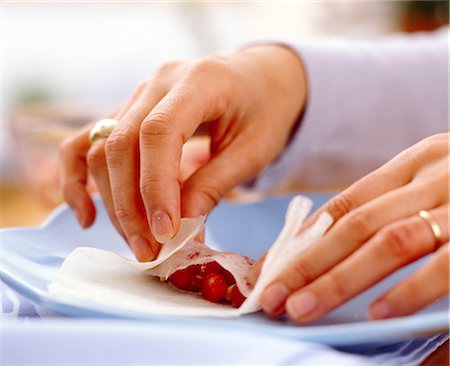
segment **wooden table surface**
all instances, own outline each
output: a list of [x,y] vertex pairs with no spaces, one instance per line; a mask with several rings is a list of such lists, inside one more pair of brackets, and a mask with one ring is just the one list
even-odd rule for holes
[[[54,207],[47,206],[37,198],[26,191],[17,185],[11,184],[0,184],[0,227],[31,226],[35,226],[41,223]],[[424,361],[421,365],[449,366],[449,341],[440,347]]]

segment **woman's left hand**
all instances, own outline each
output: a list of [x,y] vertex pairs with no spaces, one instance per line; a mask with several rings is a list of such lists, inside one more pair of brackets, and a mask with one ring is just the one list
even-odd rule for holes
[[[266,288],[260,299],[264,311],[271,316],[278,316],[286,312],[295,323],[304,323],[316,320],[370,287],[400,268],[428,254],[433,253],[429,260],[414,273],[390,289],[372,303],[369,309],[369,316],[374,319],[380,319],[401,316],[416,312],[449,293],[449,133],[431,136],[403,152],[385,165],[362,179],[332,199],[307,220],[306,225],[310,225],[322,211],[327,211],[335,218],[335,223],[325,236],[298,259],[295,265],[286,270]],[[417,214],[425,209],[441,231],[441,239],[436,238],[429,223]]]

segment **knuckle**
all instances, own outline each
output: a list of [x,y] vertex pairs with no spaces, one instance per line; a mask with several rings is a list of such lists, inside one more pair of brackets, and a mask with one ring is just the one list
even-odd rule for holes
[[440,133],[442,134],[438,134],[430,136],[421,141],[422,146],[426,149],[443,149],[443,150],[448,152],[449,148],[448,144],[449,140],[449,134],[447,133]]
[[175,131],[173,123],[174,119],[173,115],[169,112],[158,112],[153,114],[141,124],[140,133],[140,138],[146,140],[144,141],[158,139],[166,136],[173,135]]
[[132,91],[130,99],[131,98],[133,98],[139,96],[148,86],[150,84],[151,80],[147,79],[142,79],[144,80],[139,81],[136,85]]
[[439,144],[439,140],[438,139],[437,140],[435,135],[431,136],[430,136],[420,141],[417,146],[419,147],[418,152],[420,153],[432,150]]
[[215,75],[219,74],[222,75],[226,68],[222,60],[216,57],[207,57],[209,58],[204,58],[194,63],[191,67],[190,71],[190,75],[195,77],[199,76],[210,75]]
[[329,297],[336,301],[336,303],[339,303],[345,300],[350,297],[350,293],[349,290],[346,285],[346,282],[342,280],[340,276],[335,272],[337,271],[331,271],[328,276],[328,279],[331,290],[331,294],[332,293]]
[[386,299],[388,303],[392,304],[397,313],[401,314],[406,315],[418,310],[419,310],[430,303],[424,299],[424,293],[423,288],[414,278],[409,278],[404,281],[398,284],[385,295]]
[[412,183],[410,185],[410,189],[412,194],[425,195],[429,194],[430,191],[435,193],[432,198],[433,198],[433,204],[436,205],[440,203],[448,201],[449,190],[448,189],[449,175],[449,171],[442,171],[440,165],[437,170],[431,171],[424,171],[425,174],[416,176]]
[[386,248],[388,255],[392,255],[401,259],[410,258],[414,255],[414,239],[415,235],[413,228],[405,222],[397,223],[391,225],[382,231],[382,241]]
[[327,206],[327,210],[332,216],[336,221],[342,217],[352,210],[353,207],[356,207],[356,201],[352,194],[344,192],[339,194],[332,199]]
[[131,145],[131,136],[126,130],[122,129],[117,129],[105,140],[105,147],[106,155],[109,156],[121,155],[124,152],[129,150]]
[[422,166],[425,162],[434,160],[446,155],[449,153],[449,133],[439,134],[428,137],[424,139],[404,152],[407,159],[409,153],[410,157],[409,158],[419,166]]
[[161,190],[157,188],[161,183],[161,181],[154,179],[145,179],[145,181],[141,180],[140,185],[140,191],[142,195],[144,198],[148,197],[152,197],[155,193]]
[[105,153],[103,147],[103,145],[99,143],[93,145],[87,154],[86,160],[88,167],[91,171],[95,171],[101,168],[105,165]]
[[152,81],[153,80],[148,79],[144,79],[139,82],[138,83],[133,90],[131,94],[130,99],[136,99],[151,85]]
[[146,177],[140,180],[139,188],[142,196],[145,200],[153,201],[153,197],[164,197],[167,193],[168,187],[170,187],[174,184],[178,187],[182,187],[179,181],[175,179],[171,179],[166,177]]
[[151,131],[157,131],[161,130],[162,132],[166,131],[171,126],[173,121],[174,121],[174,117],[173,113],[166,111],[157,112],[153,113],[143,122],[142,127],[144,130],[147,128]]
[[423,297],[423,289],[419,286],[417,285],[415,281],[411,280],[410,280],[405,283],[398,285],[401,286],[399,289],[403,299],[409,299],[408,304],[410,306],[413,308],[416,307],[415,304],[417,300]]
[[128,208],[121,207],[117,207],[115,210],[115,214],[119,222],[121,222],[134,221],[137,216],[137,214]]
[[314,269],[309,261],[304,260],[304,261],[300,260],[295,263],[292,267],[292,272],[285,281],[288,286],[289,286],[291,290],[296,290],[305,286],[310,283],[316,278]]
[[372,233],[372,221],[368,213],[359,212],[359,210],[356,210],[348,214],[347,223],[347,227],[359,237],[365,238]]
[[145,90],[150,81],[146,80],[141,80],[136,86],[134,90],[134,94],[136,95],[140,94],[143,90]]
[[155,77],[158,78],[163,78],[165,77],[179,67],[182,62],[183,61],[177,60],[173,60],[165,62],[158,67],[155,72]]
[[[230,104],[230,97],[236,93],[236,82],[239,82],[237,71],[226,61],[219,57],[208,57],[200,60],[186,67],[179,85],[180,89],[184,91],[187,97],[192,98],[193,94],[197,96],[207,105],[214,105],[217,111],[224,115]],[[211,83],[214,83],[215,87],[210,89]]]
[[202,185],[198,187],[199,192],[201,193],[205,200],[209,202],[211,206],[211,207],[215,207],[220,201],[223,196],[223,194],[220,189],[213,185],[209,184],[202,184]]
[[250,168],[252,172],[259,172],[263,170],[267,165],[267,163],[260,157],[264,155],[262,153],[261,155],[259,151],[248,151],[246,155],[246,166]]

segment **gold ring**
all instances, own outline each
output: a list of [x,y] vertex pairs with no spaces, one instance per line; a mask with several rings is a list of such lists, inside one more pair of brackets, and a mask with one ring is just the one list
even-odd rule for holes
[[428,211],[424,210],[419,211],[419,216],[426,221],[426,222],[429,226],[432,232],[434,237],[435,237],[436,245],[435,249],[438,249],[440,244],[442,241],[442,232],[438,224],[431,216]]
[[89,135],[89,139],[91,144],[93,144],[97,139],[102,138],[107,138],[112,132],[119,122],[118,120],[109,118],[107,118],[99,121],[95,123],[94,127],[90,130]]

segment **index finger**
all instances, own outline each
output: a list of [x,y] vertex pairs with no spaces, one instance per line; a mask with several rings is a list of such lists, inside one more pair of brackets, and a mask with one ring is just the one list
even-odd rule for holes
[[[175,88],[166,95],[150,113],[141,125],[140,134],[140,189],[148,221],[151,226],[152,234],[158,242],[163,243],[171,239],[178,230],[180,217],[180,164],[183,144],[191,137],[199,125],[204,119],[204,110],[200,95],[187,94],[179,88]],[[201,101],[193,104],[193,100]]]

